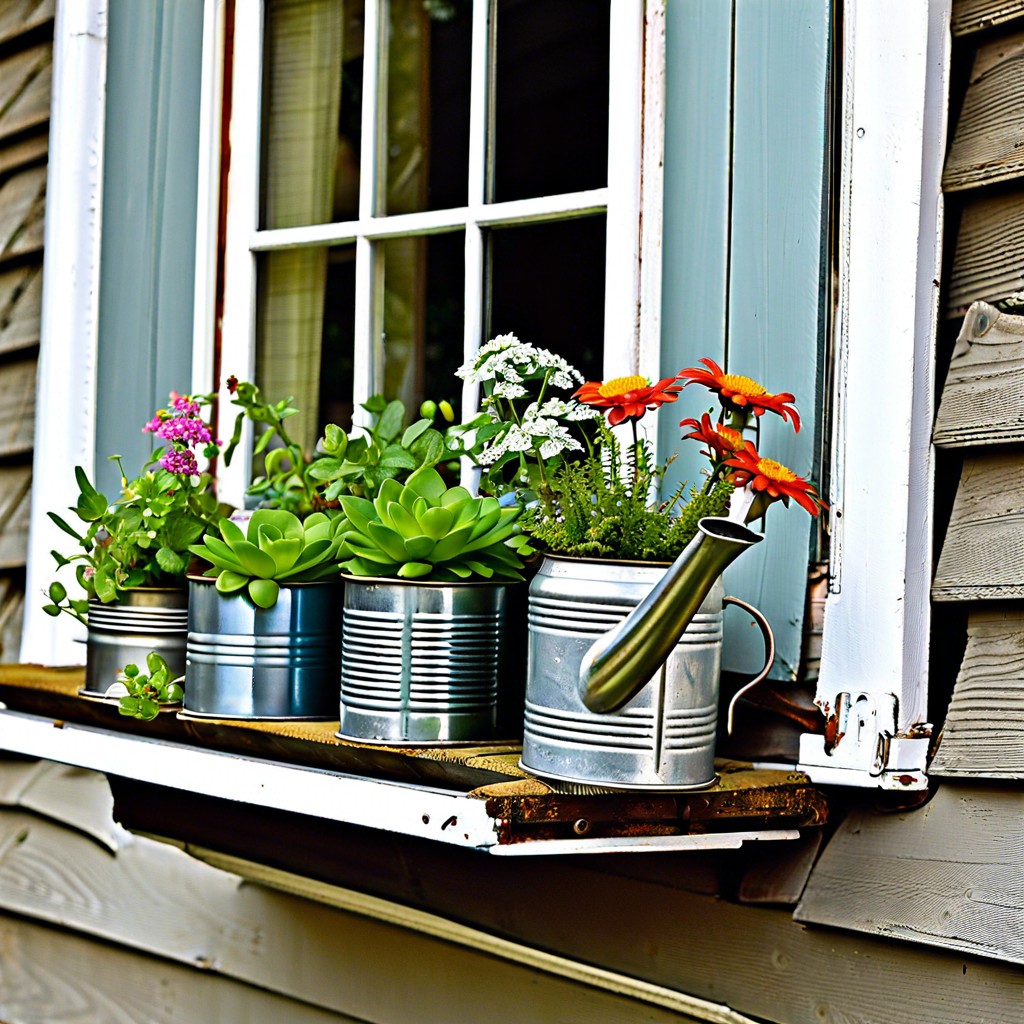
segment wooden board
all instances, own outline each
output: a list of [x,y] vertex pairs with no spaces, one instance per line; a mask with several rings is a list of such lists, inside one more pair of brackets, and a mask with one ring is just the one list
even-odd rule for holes
[[16,53],[0,62],[0,141],[8,137],[45,124],[49,121],[51,86],[52,44],[46,43]]
[[55,14],[56,0],[5,0],[0,6],[0,43],[5,43],[16,38],[20,35],[38,28],[53,20]]
[[38,264],[0,272],[0,353],[7,353],[39,344],[42,294],[42,268]]
[[983,300],[991,303],[1006,299],[1024,290],[1024,204],[1024,191],[1011,194],[974,199],[965,206],[961,219],[949,284],[947,316],[962,316],[973,302]]
[[1024,779],[1024,609],[1019,605],[1006,605],[991,609],[974,611],[968,617],[968,641],[937,750],[929,770],[929,775],[948,776]]
[[1024,316],[1009,315],[984,302],[975,302],[969,309],[958,337],[943,390],[933,433],[933,441],[937,446],[956,447],[1024,441]]
[[942,186],[948,192],[1021,177],[1024,172],[1024,153],[1018,144],[1024,125],[1024,106],[1019,102],[1024,89],[1024,34],[1018,34],[989,43],[979,48],[976,54],[967,91],[944,168]]
[[0,570],[24,566],[26,562],[31,498],[31,466],[0,467]]
[[0,188],[0,259],[23,255],[41,250],[43,243],[43,225],[45,210],[46,166],[28,168],[11,176]]
[[952,8],[951,29],[955,36],[965,35],[999,25],[1024,15],[1024,0],[954,0]]
[[947,948],[1020,964],[1024,961],[1024,793],[1017,789],[985,789],[979,786],[945,784],[923,809],[909,814],[881,815],[866,811],[853,811],[826,847],[810,878],[794,917],[801,922],[845,928]]
[[23,580],[16,575],[8,575],[0,574],[0,662],[16,662],[20,655],[20,651],[24,606]]
[[[33,445],[35,408],[37,364],[35,358],[0,364],[0,457],[31,451]],[[2,191],[0,191],[0,210],[2,210]]]
[[1024,449],[994,454],[973,455],[965,459],[953,510],[932,588],[933,600],[1024,599]]

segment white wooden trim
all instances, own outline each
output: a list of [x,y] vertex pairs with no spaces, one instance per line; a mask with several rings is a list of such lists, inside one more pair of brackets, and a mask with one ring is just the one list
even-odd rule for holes
[[[227,185],[227,207],[225,233],[225,271],[221,344],[222,375],[251,380],[255,371],[254,331],[255,323],[256,258],[247,245],[258,224],[260,155],[260,113],[264,8],[263,0],[251,0],[235,5],[231,110],[229,130],[230,160]],[[218,489],[221,500],[240,506],[251,475],[251,464],[245,453],[251,450],[252,425],[246,420],[243,426],[242,442],[229,468],[221,463],[218,473]],[[231,432],[235,412],[225,391],[222,387],[218,436],[226,441]]]
[[107,0],[60,0],[56,8],[45,221],[41,337],[38,367],[33,480],[24,624],[20,657],[24,661],[71,665],[84,661],[84,650],[75,641],[82,631],[67,615],[55,620],[41,611],[42,594],[53,578],[55,565],[49,551],[65,548],[69,539],[47,519],[47,510],[62,511],[73,498],[74,467],[81,464],[91,476],[94,470],[96,382],[107,35]]
[[[897,736],[925,719],[928,639],[928,583],[932,526],[930,501],[931,457],[928,436],[932,413],[930,367],[934,343],[941,224],[939,182],[946,88],[948,3],[893,5],[882,0],[849,0],[845,8],[840,232],[840,276],[831,504],[832,542],[831,589],[827,599],[817,700],[826,713],[836,708],[839,693],[847,693],[880,728]],[[927,740],[907,740],[895,746],[914,763],[879,765],[877,736],[852,728],[829,756],[819,736],[804,736],[799,765],[817,781],[843,774],[848,784],[877,785],[887,769],[923,768]]]
[[192,393],[207,393],[219,383],[214,380],[215,348],[215,322],[221,163],[220,154],[223,99],[223,61],[226,0],[206,0],[204,11],[199,129],[196,250],[192,358]]

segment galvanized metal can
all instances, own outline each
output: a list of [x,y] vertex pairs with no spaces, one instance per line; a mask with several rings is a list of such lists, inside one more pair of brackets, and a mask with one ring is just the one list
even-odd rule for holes
[[171,588],[137,588],[124,591],[116,602],[105,604],[97,600],[90,601],[88,615],[86,675],[86,685],[78,692],[88,696],[102,696],[117,679],[126,664],[135,664],[145,671],[147,653],[154,651],[162,656],[175,676],[183,675],[185,668],[188,592],[184,587]]
[[665,566],[564,558],[548,555],[530,586],[528,671],[522,766],[539,775],[583,786],[616,789],[695,789],[715,783],[714,754],[718,713],[724,593],[719,577],[664,665],[623,708],[611,713],[595,713],[585,708],[579,693],[579,672],[584,655],[598,638],[622,622],[665,573]]
[[487,583],[452,584],[355,578],[346,579],[343,622],[340,727],[339,736],[382,743],[418,744],[485,740],[494,737],[507,605],[507,585]]
[[184,715],[253,719],[331,719],[336,716],[340,645],[337,625],[341,603],[341,584],[333,581],[301,584],[283,584],[276,604],[270,609],[257,608],[244,592],[222,595],[215,588],[213,580],[192,579],[190,585]]

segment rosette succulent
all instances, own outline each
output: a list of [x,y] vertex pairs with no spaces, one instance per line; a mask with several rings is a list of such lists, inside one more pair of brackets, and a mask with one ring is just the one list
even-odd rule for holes
[[302,520],[289,511],[277,509],[259,509],[252,513],[244,532],[239,524],[223,518],[219,524],[220,537],[208,533],[201,543],[192,545],[189,550],[213,566],[203,575],[216,577],[216,589],[222,594],[231,594],[245,589],[255,605],[264,609],[272,608],[277,601],[281,583],[300,583],[325,579],[338,574],[338,546],[344,522],[340,517],[330,518],[325,513],[314,513]]
[[518,507],[503,508],[494,497],[474,497],[463,487],[447,488],[440,474],[431,467],[422,467],[401,484],[393,480],[384,480],[374,501],[343,494],[339,499],[348,522],[341,545],[342,569],[355,576],[384,576],[452,582],[476,577],[498,581],[521,580],[522,556],[534,553],[515,523],[521,511]]

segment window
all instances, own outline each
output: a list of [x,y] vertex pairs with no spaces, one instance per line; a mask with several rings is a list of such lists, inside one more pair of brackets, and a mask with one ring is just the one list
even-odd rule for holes
[[[478,398],[470,386],[456,394],[454,370],[490,336],[508,331],[557,350],[592,378],[602,376],[606,356],[620,373],[639,364],[640,336],[656,337],[658,293],[647,287],[639,324],[635,312],[641,289],[638,232],[644,48],[650,65],[663,66],[659,21],[643,4],[622,0],[350,0],[270,0],[234,5],[228,98],[230,122],[221,374],[252,375],[270,395],[295,394],[297,434],[312,445],[326,421],[346,421],[370,393],[383,392],[415,408],[424,397],[445,398],[471,412]],[[240,493],[244,479],[226,477],[229,496]]]

